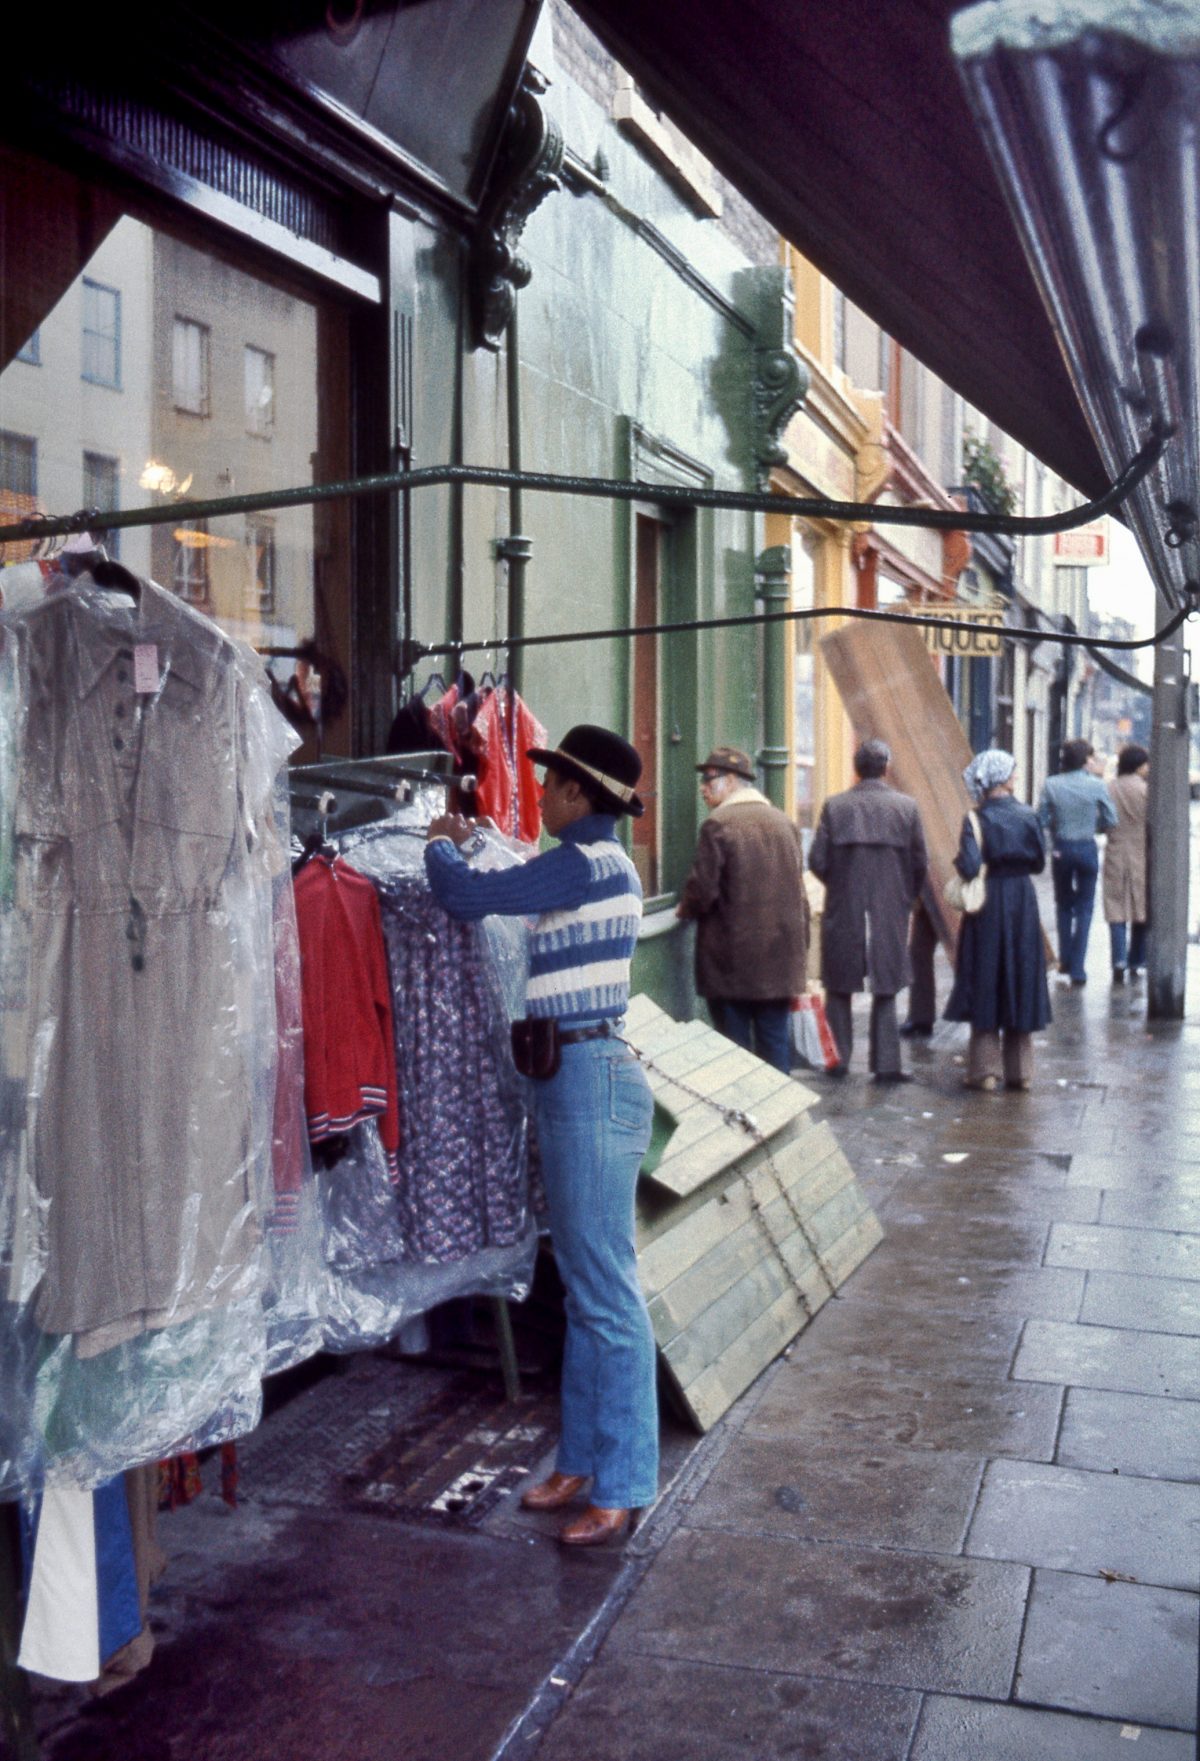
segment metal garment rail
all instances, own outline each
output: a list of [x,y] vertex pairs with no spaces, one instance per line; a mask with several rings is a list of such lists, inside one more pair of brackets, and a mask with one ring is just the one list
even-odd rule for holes
[[[36,515],[0,527],[0,544],[65,536],[91,529],[114,530],[183,522],[354,497],[460,484],[630,502],[652,501],[660,505],[762,513],[830,521],[984,533],[1015,537],[1042,537],[1074,529],[1118,508],[1160,459],[1167,439],[1155,430],[1102,497],[1057,515],[1029,516],[886,505],[660,484],[637,480],[580,477],[461,465],[445,465],[374,475],[330,483],[125,510],[86,509],[61,518]],[[1200,582],[1186,582],[1184,604],[1148,639],[1102,641],[1084,635],[1000,627],[918,611],[896,612],[846,606],[770,612],[547,635],[528,635],[518,631],[476,642],[405,643],[400,670],[406,674],[422,657],[659,634],[667,634],[834,617],[909,623],[928,628],[981,633],[1005,639],[1127,651],[1156,646],[1172,634],[1190,612],[1200,608]]]

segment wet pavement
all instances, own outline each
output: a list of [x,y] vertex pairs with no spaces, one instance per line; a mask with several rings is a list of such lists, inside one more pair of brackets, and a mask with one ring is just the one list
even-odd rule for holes
[[[888,1233],[883,1244],[707,1439],[669,1431],[663,1501],[624,1547],[571,1557],[555,1546],[556,1521],[518,1511],[519,1472],[468,1521],[417,1521],[408,1505],[373,1511],[362,1490],[388,1476],[389,1440],[448,1410],[444,1374],[378,1357],[357,1359],[277,1412],[242,1449],[242,1509],[229,1513],[213,1491],[162,1524],[172,1566],[153,1603],[159,1650],[148,1674],[106,1701],[85,1706],[76,1689],[38,1695],[45,1761],[257,1761],[287,1753],[315,1761],[1019,1761],[1194,1761],[1200,1570],[1200,960],[1189,975],[1192,1021],[1147,1031],[1141,987],[1110,988],[1103,924],[1095,924],[1087,989],[1054,988],[1055,1023],[1039,1038],[1034,1092],[985,1096],[962,1090],[963,1030],[946,1026],[910,1052],[914,1083],[884,1092],[859,1075],[822,1089],[822,1104]],[[528,1470],[546,1440],[531,1390]]]

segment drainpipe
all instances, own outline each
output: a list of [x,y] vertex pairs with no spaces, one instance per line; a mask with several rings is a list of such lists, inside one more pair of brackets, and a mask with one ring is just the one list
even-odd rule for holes
[[[786,810],[787,765],[789,760],[788,645],[791,639],[791,625],[782,621],[763,627],[763,744],[758,755],[764,778],[764,792],[774,805]],[[763,550],[758,557],[755,573],[756,598],[766,613],[786,612],[790,607],[790,555],[787,546],[777,545]]]
[[[509,491],[509,534],[495,543],[496,555],[506,561],[508,582],[508,632],[512,638],[522,638],[525,633],[525,599],[526,567],[532,555],[532,539],[522,533],[523,517],[523,499],[520,485],[513,485]],[[506,330],[506,384],[508,469],[514,472],[521,472],[521,416],[518,299],[514,296]],[[507,665],[510,687],[510,703],[515,708],[515,694],[523,690],[523,647],[516,646],[509,650]]]
[[1147,1019],[1180,1020],[1184,1015],[1186,966],[1188,942],[1189,816],[1189,764],[1190,742],[1187,708],[1188,690],[1182,629],[1175,632],[1156,648],[1149,786],[1149,917],[1152,929],[1149,941],[1147,980]]

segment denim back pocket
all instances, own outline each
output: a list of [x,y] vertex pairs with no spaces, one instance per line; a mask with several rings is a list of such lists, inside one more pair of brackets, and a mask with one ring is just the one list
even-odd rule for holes
[[632,1057],[612,1058],[608,1064],[609,1098],[609,1115],[612,1123],[630,1130],[648,1131],[653,1112],[653,1098],[647,1081],[639,1064]]

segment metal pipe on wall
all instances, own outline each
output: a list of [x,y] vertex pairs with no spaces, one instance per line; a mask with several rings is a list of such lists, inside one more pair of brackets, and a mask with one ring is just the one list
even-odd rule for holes
[[1184,1016],[1188,937],[1188,894],[1190,827],[1189,794],[1190,731],[1188,726],[1186,660],[1182,628],[1176,630],[1155,649],[1155,675],[1149,785],[1149,921],[1153,928],[1149,940],[1147,979],[1147,1012],[1150,1019],[1179,1020]]

